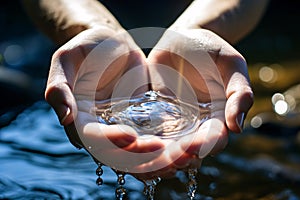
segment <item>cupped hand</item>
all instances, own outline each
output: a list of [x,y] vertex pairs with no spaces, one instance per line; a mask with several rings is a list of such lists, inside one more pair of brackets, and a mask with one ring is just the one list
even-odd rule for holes
[[[95,107],[95,101],[99,101],[109,99],[113,96],[128,95],[122,97],[128,97],[148,90],[148,82],[147,71],[145,65],[145,56],[126,32],[118,33],[107,28],[99,28],[83,31],[56,51],[53,56],[51,64],[47,86],[45,94],[47,100],[54,109],[72,144],[77,147],[83,147],[88,150],[91,154],[98,154],[94,150],[96,149],[110,153],[136,142],[136,133],[128,128],[124,132],[124,128],[114,125],[110,126],[98,123],[95,114],[92,112]],[[117,84],[124,84],[128,84],[117,94],[112,93]],[[136,147],[135,151],[148,151],[146,147],[150,144],[144,145],[139,143],[142,149]],[[126,82],[121,77],[127,73],[130,80]],[[139,85],[136,89],[135,83]],[[98,159],[99,156],[92,155]],[[109,159],[115,159],[113,156]]]
[[176,141],[172,142],[177,144],[166,146],[168,150],[168,157],[174,168],[178,168],[186,166],[190,167],[194,163],[200,164],[201,159],[210,154],[215,154],[223,150],[227,144],[228,134],[229,130],[238,133],[242,131],[243,123],[245,117],[253,102],[253,95],[249,81],[246,61],[231,45],[217,35],[208,30],[200,29],[187,29],[183,30],[167,30],[162,37],[156,46],[150,53],[148,57],[148,66],[152,85],[152,89],[175,96],[181,100],[189,102],[210,103],[210,116],[208,120],[204,122],[196,132],[185,136]]

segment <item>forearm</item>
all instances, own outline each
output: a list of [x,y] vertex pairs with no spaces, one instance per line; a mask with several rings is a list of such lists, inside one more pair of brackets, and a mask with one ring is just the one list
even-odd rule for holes
[[231,43],[235,43],[248,34],[256,25],[262,16],[267,6],[269,0],[195,0],[184,12],[175,22],[172,26],[172,28],[203,28],[208,29],[216,33]]
[[108,10],[101,4],[95,0],[28,0],[22,0],[22,2],[26,11],[41,30],[52,39],[56,43],[61,45],[82,31],[94,27],[103,26],[111,29],[117,31],[121,30],[122,28],[118,22]]

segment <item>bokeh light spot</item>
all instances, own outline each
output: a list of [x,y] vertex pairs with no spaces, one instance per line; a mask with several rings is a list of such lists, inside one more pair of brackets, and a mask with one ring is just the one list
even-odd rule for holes
[[7,46],[3,54],[4,60],[5,60],[7,64],[14,66],[19,65],[23,62],[25,55],[25,51],[23,47],[19,45],[10,45],[8,46]]
[[263,121],[261,117],[257,116],[256,116],[252,118],[250,123],[253,128],[259,128],[262,124]]
[[280,100],[276,102],[274,106],[274,109],[276,113],[280,115],[284,115],[288,112],[289,108],[288,104],[287,102],[283,100]]
[[271,68],[267,66],[262,67],[259,71],[259,77],[261,81],[262,79],[262,81],[267,83],[271,83],[277,80],[277,72]]

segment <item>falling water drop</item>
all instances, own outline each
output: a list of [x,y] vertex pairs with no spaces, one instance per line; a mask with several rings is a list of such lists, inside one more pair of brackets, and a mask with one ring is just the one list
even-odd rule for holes
[[96,170],[96,174],[97,176],[101,176],[103,174],[103,170],[102,167],[98,167]]
[[100,186],[103,184],[103,179],[101,177],[103,173],[103,169],[102,168],[103,164],[99,162],[97,162],[98,167],[97,167],[96,171],[96,175],[99,177],[96,179],[96,183],[99,187]]
[[125,175],[127,175],[123,172],[116,172],[117,176],[117,184],[119,185],[115,192],[116,199],[118,200],[122,200],[127,199],[127,192],[125,188],[122,186],[125,185]]
[[115,192],[116,198],[116,200],[123,200],[127,199],[127,192],[125,188],[121,186],[117,188]]
[[187,185],[187,193],[190,199],[193,200],[195,197],[195,195],[197,187],[197,182],[196,177],[198,172],[197,168],[191,168],[189,169],[188,170],[188,180],[189,178]]
[[99,176],[96,180],[96,184],[99,186],[101,186],[103,183],[103,179],[100,177]]
[[158,178],[149,180],[145,180],[144,183],[145,184],[144,189],[144,193],[147,197],[148,200],[154,200],[155,190],[157,185],[161,180],[161,179],[159,176]]
[[125,174],[123,173],[118,173],[117,176],[118,176],[118,180],[117,181],[119,185],[124,185],[125,183]]

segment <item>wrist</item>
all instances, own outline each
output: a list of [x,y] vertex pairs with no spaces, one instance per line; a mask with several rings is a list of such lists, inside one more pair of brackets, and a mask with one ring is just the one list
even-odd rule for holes
[[199,24],[191,22],[192,21],[185,21],[180,20],[176,21],[168,28],[175,31],[177,30],[192,29],[200,29],[202,28]]
[[90,29],[101,26],[110,28],[115,31],[119,31],[122,27],[118,22],[102,4],[95,0],[75,0],[71,4],[69,0],[54,0],[50,1],[46,0],[39,0],[38,2],[34,0],[22,0],[23,5],[25,10],[39,28],[51,39],[57,44],[59,45],[63,44],[81,32]]
[[53,39],[55,43],[59,44],[63,44],[80,33],[87,30],[91,30],[109,32],[113,35],[118,33],[124,30],[117,22],[112,22],[108,20],[103,19],[99,16],[92,14],[89,16],[87,15],[86,14],[84,18],[77,17],[81,15],[76,14],[76,16],[67,16],[66,15],[65,20],[56,20],[55,28],[55,32],[48,31],[48,35]]

